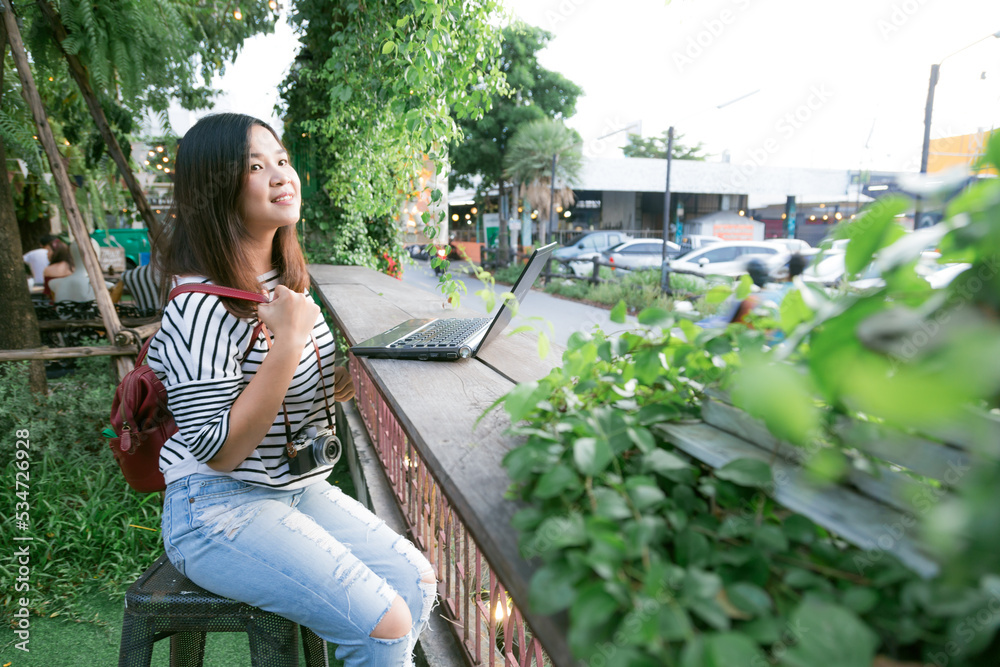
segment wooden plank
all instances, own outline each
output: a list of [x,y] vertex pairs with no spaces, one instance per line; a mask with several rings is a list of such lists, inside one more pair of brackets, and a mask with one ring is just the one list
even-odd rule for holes
[[938,438],[956,447],[985,456],[994,460],[1000,460],[1000,415],[996,411],[990,412],[985,412],[970,407],[965,410],[962,418],[936,428],[928,429],[928,435]]
[[[806,449],[781,441],[770,432],[763,423],[740,409],[710,397],[702,405],[702,417],[705,422],[752,444],[770,454],[776,454],[792,465],[803,466],[811,454]],[[878,476],[853,468],[849,471],[847,479],[854,486],[873,498],[903,511],[912,511],[915,503],[923,501],[923,497],[931,489],[928,485],[919,483],[911,477],[881,465]]]
[[127,345],[121,346],[71,347],[67,348],[28,348],[16,350],[0,351],[0,362],[7,361],[62,359],[101,356],[134,356],[139,352],[136,346]]
[[938,480],[950,487],[954,486],[971,467],[972,463],[967,453],[949,446],[905,433],[881,424],[844,419],[837,421],[834,428],[844,441],[878,458],[909,470],[917,474]]
[[938,574],[939,566],[910,535],[918,527],[915,518],[886,506],[847,488],[836,486],[821,489],[804,479],[801,468],[789,464],[780,457],[772,462],[768,453],[741,439],[707,424],[668,424],[657,427],[676,447],[713,468],[719,468],[738,458],[751,458],[771,462],[775,481],[767,493],[783,506],[806,517],[867,552],[861,556],[870,560],[877,554],[890,553],[921,577],[931,578]]

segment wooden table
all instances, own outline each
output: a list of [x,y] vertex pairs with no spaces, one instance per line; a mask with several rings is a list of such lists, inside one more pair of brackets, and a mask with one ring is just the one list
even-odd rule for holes
[[[474,359],[434,362],[352,358],[369,376],[503,584],[555,665],[572,665],[567,642],[566,617],[533,614],[528,607],[528,584],[536,565],[523,559],[518,552],[517,535],[509,523],[519,505],[503,497],[511,481],[500,464],[503,457],[517,442],[505,432],[511,424],[501,407],[482,417],[495,400],[512,389],[516,383],[542,378],[561,359],[561,349],[553,349],[546,360],[539,359],[535,337],[520,333],[512,336],[501,335]],[[427,292],[370,269],[346,266],[310,265],[313,285],[349,345],[357,343],[411,318],[483,315],[469,309],[452,310],[441,295]]]

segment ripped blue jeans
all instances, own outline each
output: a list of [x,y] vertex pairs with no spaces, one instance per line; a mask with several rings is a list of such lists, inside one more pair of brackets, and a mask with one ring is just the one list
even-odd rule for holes
[[[253,486],[225,476],[192,474],[168,485],[161,529],[168,558],[182,574],[209,591],[271,611],[313,630],[319,636],[337,645],[336,656],[350,667],[397,667],[413,665],[413,647],[429,616],[436,597],[432,565],[409,541],[394,532],[364,506],[324,480],[294,491]],[[389,609],[397,595],[405,602],[414,621],[410,633],[392,640],[370,636]]]

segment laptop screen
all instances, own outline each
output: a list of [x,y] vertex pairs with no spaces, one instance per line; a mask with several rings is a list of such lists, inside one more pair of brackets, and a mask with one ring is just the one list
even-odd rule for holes
[[[549,257],[559,244],[554,242],[535,250],[529,259],[527,265],[510,291],[514,294],[518,304],[522,303],[538,276],[544,268]],[[508,325],[514,314],[513,310],[504,302],[483,338],[475,351],[482,349],[500,334]]]

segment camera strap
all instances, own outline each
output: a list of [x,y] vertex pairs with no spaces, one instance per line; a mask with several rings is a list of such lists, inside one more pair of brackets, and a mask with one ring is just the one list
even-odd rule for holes
[[[320,350],[314,336],[310,332],[310,338],[316,357],[320,380],[323,392],[324,404],[328,425],[332,429],[335,423],[333,413],[330,406],[328,394],[324,376]],[[286,436],[286,452],[289,458],[295,458],[298,452],[293,444],[293,435],[286,405],[283,399],[282,404],[283,419]],[[265,326],[261,325],[264,333],[269,351],[272,346],[272,342],[270,334]]]

